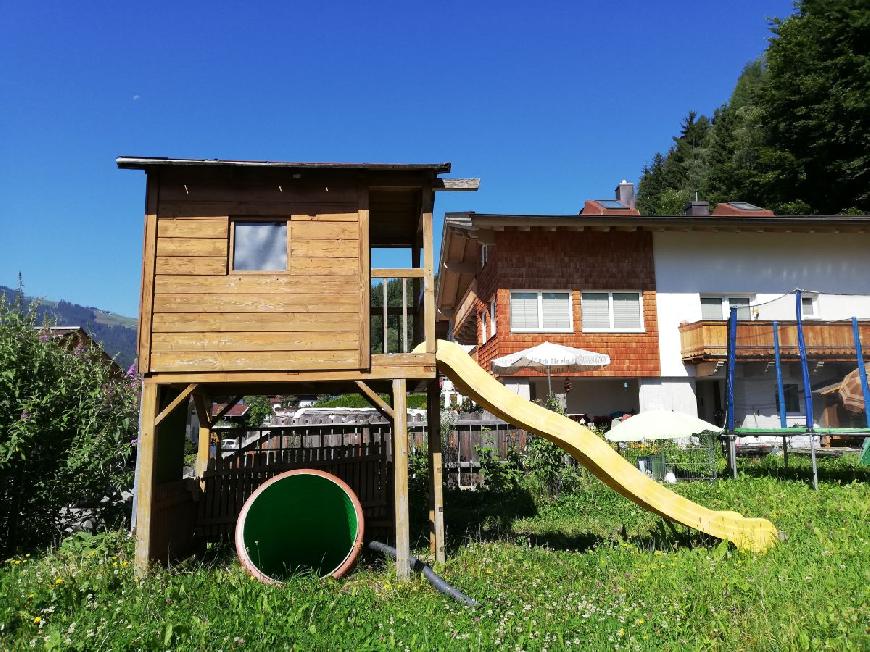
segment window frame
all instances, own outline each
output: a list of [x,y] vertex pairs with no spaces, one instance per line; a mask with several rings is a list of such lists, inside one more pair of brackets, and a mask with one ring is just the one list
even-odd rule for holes
[[703,307],[702,302],[704,298],[713,299],[720,299],[721,315],[720,319],[711,321],[727,321],[730,315],[731,299],[747,299],[749,305],[745,306],[749,312],[748,318],[741,320],[738,316],[738,321],[754,321],[756,318],[752,310],[752,303],[755,298],[756,294],[734,292],[736,293],[699,293],[699,306],[701,306],[701,321],[707,320],[703,316]]
[[[573,310],[573,291],[566,289],[511,289],[509,292],[509,318],[510,332],[523,333],[574,333]],[[538,322],[539,326],[534,328],[518,328],[513,326],[512,319],[512,306],[513,294],[514,292],[537,293],[537,308]],[[559,293],[568,295],[568,316],[569,326],[563,329],[543,328],[543,293]]]
[[[786,416],[799,416],[803,414],[804,406],[801,397],[802,388],[799,382],[783,382],[783,393],[786,404]],[[788,398],[786,395],[787,388],[789,388],[794,386],[795,398],[797,405],[797,410],[788,410]],[[774,402],[777,410],[777,414],[779,414],[779,396],[778,389],[775,388]]]
[[490,327],[489,338],[494,337],[497,333],[497,305],[496,296],[494,295],[490,300],[489,305]]
[[[271,216],[233,215],[228,217],[229,221],[228,238],[228,259],[227,266],[228,274],[247,274],[262,275],[289,274],[291,262],[291,216]],[[285,240],[286,254],[286,269],[277,269],[267,270],[263,269],[251,270],[240,270],[234,269],[235,249],[235,229],[236,223],[286,223],[286,236]]]
[[[820,319],[819,310],[818,294],[812,293],[803,293],[801,297],[802,300],[801,305],[801,320],[816,320]],[[813,315],[806,315],[804,311],[803,301],[809,301],[813,311]]]
[[[586,333],[645,333],[644,302],[643,292],[639,290],[627,289],[603,290],[605,289],[595,290],[590,289],[580,291],[580,313],[581,332]],[[611,327],[607,328],[587,328],[583,326],[583,294],[608,294],[608,308]],[[617,328],[614,326],[615,320],[613,305],[613,294],[638,294],[640,313],[640,326],[636,328]]]

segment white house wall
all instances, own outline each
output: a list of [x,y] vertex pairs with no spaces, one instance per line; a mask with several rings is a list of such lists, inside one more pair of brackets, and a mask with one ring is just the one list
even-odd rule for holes
[[[845,319],[851,317],[870,318],[870,234],[779,233],[759,232],[654,232],[654,253],[661,370],[662,377],[686,377],[694,374],[694,367],[682,363],[679,324],[701,320],[700,294],[754,294],[753,304],[768,301],[797,288],[818,292],[818,317],[827,320]],[[759,309],[758,317],[762,319],[794,319],[794,297],[786,297]]]

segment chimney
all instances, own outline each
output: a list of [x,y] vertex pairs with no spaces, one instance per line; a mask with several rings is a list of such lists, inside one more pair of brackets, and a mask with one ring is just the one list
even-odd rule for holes
[[709,202],[696,200],[688,203],[685,208],[684,213],[687,216],[710,216]]
[[636,207],[634,184],[623,179],[616,188],[616,199],[632,210]]

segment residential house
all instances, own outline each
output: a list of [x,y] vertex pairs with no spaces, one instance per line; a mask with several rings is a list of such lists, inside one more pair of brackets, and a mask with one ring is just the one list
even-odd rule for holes
[[[781,216],[744,202],[721,203],[711,211],[706,202],[691,202],[683,216],[642,216],[635,207],[633,184],[621,182],[613,199],[587,200],[578,215],[539,215],[448,213],[445,219],[436,299],[442,335],[473,346],[479,364],[492,371],[492,359],[547,341],[609,354],[610,366],[562,374],[553,383],[554,392],[564,396],[568,413],[605,418],[613,414],[658,408],[680,411],[721,423],[724,412],[726,320],[733,306],[739,316],[735,408],[738,426],[763,427],[779,426],[773,354],[773,320],[779,321],[788,422],[803,422],[803,399],[795,339],[795,288],[805,288],[802,303],[814,391],[840,379],[857,365],[849,318],[870,319],[870,216]],[[534,399],[547,394],[546,375],[538,370],[495,375],[520,395]],[[823,425],[846,426],[851,417],[816,395],[816,419]],[[870,320],[860,324],[866,356],[870,356]]]

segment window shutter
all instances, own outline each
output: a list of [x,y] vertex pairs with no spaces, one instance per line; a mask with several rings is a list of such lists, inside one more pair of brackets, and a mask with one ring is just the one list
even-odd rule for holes
[[640,297],[638,293],[615,293],[613,295],[614,328],[618,330],[621,329],[638,329],[642,327],[642,319],[640,301]]
[[749,306],[750,304],[750,299],[746,297],[731,297],[729,300],[729,308],[737,308],[737,320],[747,320],[751,319],[751,315]]
[[569,330],[571,325],[570,316],[570,304],[569,293],[565,292],[542,292],[543,329],[564,330]]
[[510,309],[511,317],[511,329],[535,329],[539,327],[538,320],[537,292],[512,292]]
[[581,297],[582,317],[582,327],[585,329],[610,329],[609,298],[608,293],[582,293]]
[[722,297],[701,297],[701,311],[703,320],[723,320],[722,301]]

